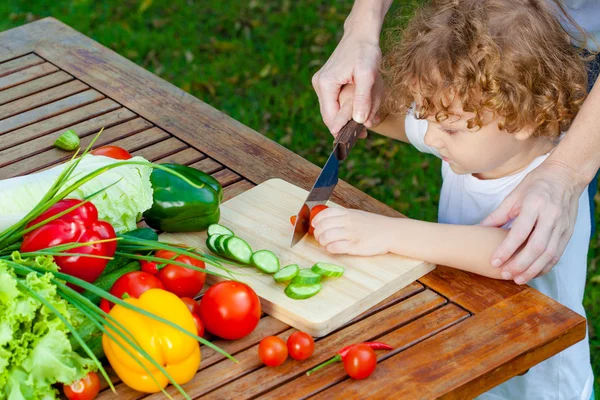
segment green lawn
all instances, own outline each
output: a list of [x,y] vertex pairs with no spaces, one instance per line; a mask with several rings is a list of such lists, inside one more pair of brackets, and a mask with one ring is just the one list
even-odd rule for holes
[[[320,118],[318,102],[310,83],[311,77],[328,58],[340,38],[343,22],[350,9],[351,1],[313,0],[296,1],[288,0],[246,1],[224,0],[145,0],[141,1],[43,0],[8,0],[0,3],[0,32],[42,17],[53,16],[245,124],[319,165],[323,164],[330,150],[331,138]],[[407,146],[374,135],[358,144],[343,167],[342,178],[369,194],[410,217],[435,221],[440,185],[440,160],[421,154]],[[592,359],[595,369],[600,375],[600,339],[596,333],[600,331],[600,285],[589,282],[585,302],[589,318]],[[590,251],[589,278],[597,276],[598,238],[593,238]],[[397,2],[405,4],[402,11],[409,14],[417,0]],[[600,393],[600,380],[596,380],[596,392]]]

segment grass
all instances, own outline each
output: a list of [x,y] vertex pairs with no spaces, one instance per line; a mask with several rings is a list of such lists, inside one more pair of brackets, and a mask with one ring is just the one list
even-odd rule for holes
[[[310,82],[312,76],[329,57],[341,37],[341,28],[351,6],[351,1],[307,0],[299,2],[288,0],[243,1],[227,0],[175,0],[109,1],[77,0],[33,1],[9,0],[0,3],[0,32],[42,17],[53,16],[202,100],[320,166],[324,163],[331,147],[331,138],[321,120],[318,102]],[[374,135],[359,142],[341,171],[342,178],[362,190],[412,218],[435,221],[440,184],[440,161],[434,157],[421,154],[405,145]],[[596,373],[600,374],[600,287],[597,264],[600,257],[598,237],[594,237],[590,248],[588,282],[584,302],[589,319],[592,360]],[[407,16],[418,1],[403,1],[403,13]],[[600,394],[600,380],[596,379],[596,392]]]

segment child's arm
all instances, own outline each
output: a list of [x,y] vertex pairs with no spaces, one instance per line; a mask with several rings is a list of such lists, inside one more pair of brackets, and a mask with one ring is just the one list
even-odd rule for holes
[[356,210],[337,208],[330,208],[318,214],[313,220],[314,236],[327,251],[334,253],[367,256],[385,254],[390,252],[436,264],[444,265],[494,278],[501,279],[500,270],[490,266],[490,256],[508,233],[504,229],[487,227],[440,224],[402,218],[392,218]]

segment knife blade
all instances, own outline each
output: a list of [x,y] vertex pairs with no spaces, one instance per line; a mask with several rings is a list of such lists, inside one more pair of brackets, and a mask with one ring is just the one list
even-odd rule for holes
[[355,143],[360,133],[364,129],[364,125],[351,120],[340,130],[335,140],[333,150],[313,186],[300,210],[297,215],[291,242],[290,247],[293,247],[297,243],[305,236],[309,229],[310,219],[310,210],[315,206],[319,204],[326,204],[338,182],[339,162],[345,160]]

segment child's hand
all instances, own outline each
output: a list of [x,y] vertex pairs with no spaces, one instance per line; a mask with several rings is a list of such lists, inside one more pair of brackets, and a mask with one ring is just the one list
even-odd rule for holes
[[358,210],[331,207],[322,211],[313,218],[312,223],[314,229],[314,237],[328,252],[336,254],[346,254],[362,256],[369,256],[386,254],[390,251],[391,233],[390,223],[395,219]]

